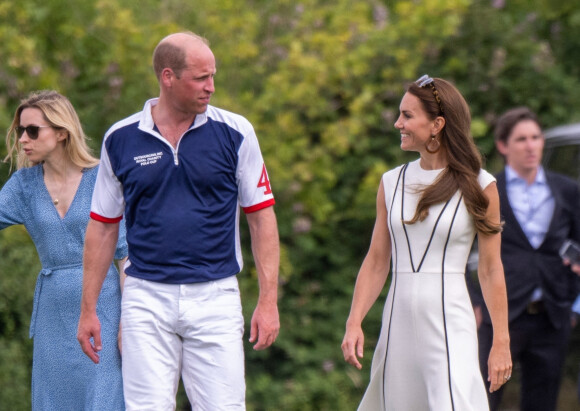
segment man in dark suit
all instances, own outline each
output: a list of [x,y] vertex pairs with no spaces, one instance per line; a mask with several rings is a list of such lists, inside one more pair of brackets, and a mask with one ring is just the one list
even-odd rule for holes
[[[519,363],[521,378],[520,408],[524,411],[555,411],[566,351],[571,329],[570,318],[571,305],[578,293],[578,278],[559,256],[559,249],[567,238],[580,243],[580,198],[579,187],[572,179],[544,170],[541,163],[544,138],[536,115],[525,107],[510,110],[499,118],[495,131],[496,148],[505,158],[506,168],[496,176],[502,219],[505,223],[502,235],[501,253],[508,293],[510,345],[514,365]],[[484,304],[479,304],[476,297],[474,303],[477,319],[481,321],[479,332],[480,365],[484,379],[487,379],[487,360],[493,337],[490,319]],[[489,395],[491,411],[497,410],[503,393],[503,388]]]

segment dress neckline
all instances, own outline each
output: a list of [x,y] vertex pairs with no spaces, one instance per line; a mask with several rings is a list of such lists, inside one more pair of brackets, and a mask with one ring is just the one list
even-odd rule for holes
[[422,167],[421,162],[421,158],[420,158],[416,160],[418,166],[422,171],[429,172],[439,172],[445,169],[446,167],[446,166],[441,168],[433,169],[426,169]]
[[421,159],[420,158],[410,163],[409,162],[410,171],[416,176],[435,177],[440,174],[440,173],[446,169],[446,167],[443,168],[430,170],[422,168],[420,163]]
[[[421,258],[419,265],[415,268],[409,235],[406,228],[407,223],[404,215],[405,207],[404,203],[405,195],[405,178],[408,165],[405,165],[399,175],[399,179],[401,179],[402,186],[401,195],[401,214],[400,218],[408,248],[410,261],[412,270],[414,273],[420,271],[428,252],[440,220],[450,202],[453,197],[449,198],[445,203],[436,220],[433,227],[429,240]],[[430,173],[430,175],[435,176],[437,175],[433,171],[439,172],[444,169],[436,170],[422,170]],[[457,208],[453,218],[454,221]],[[461,200],[460,196],[459,203]]]
[[70,210],[75,204],[78,192],[79,192],[84,180],[87,173],[86,172],[90,169],[85,167],[81,169],[81,178],[72,199],[70,204],[64,215],[61,215],[53,201],[48,189],[44,180],[44,170],[41,163],[39,166],[39,172],[38,176],[40,180],[40,183],[43,188],[45,193],[45,197],[49,200],[51,205],[55,212],[61,222],[65,220]]

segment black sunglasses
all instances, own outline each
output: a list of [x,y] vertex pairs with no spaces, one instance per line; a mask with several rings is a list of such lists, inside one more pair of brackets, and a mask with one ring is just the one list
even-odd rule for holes
[[48,128],[53,126],[38,126],[30,125],[25,127],[19,126],[16,127],[16,131],[18,138],[21,138],[25,131],[30,139],[35,140],[38,138],[39,129],[42,128]]

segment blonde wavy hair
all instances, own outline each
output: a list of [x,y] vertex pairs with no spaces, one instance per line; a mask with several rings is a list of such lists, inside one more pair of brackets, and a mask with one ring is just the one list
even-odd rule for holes
[[88,139],[83,130],[78,116],[72,105],[68,99],[54,90],[40,90],[32,93],[22,100],[15,113],[14,118],[6,136],[7,157],[3,158],[5,162],[10,162],[11,170],[15,163],[17,169],[34,166],[35,162],[29,161],[25,154],[20,150],[19,138],[16,130],[20,123],[22,111],[27,108],[37,108],[42,112],[45,119],[52,128],[67,131],[67,137],[64,141],[65,152],[70,160],[76,165],[82,168],[91,168],[99,164],[99,160],[92,155],[92,151],[87,143]]

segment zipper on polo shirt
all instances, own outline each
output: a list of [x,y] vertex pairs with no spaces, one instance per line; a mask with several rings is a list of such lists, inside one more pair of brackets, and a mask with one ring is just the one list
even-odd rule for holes
[[184,132],[178,141],[176,147],[174,148],[170,143],[169,145],[171,148],[173,155],[174,160],[174,164],[177,166],[179,165],[178,152],[181,142],[185,136],[191,129],[191,128]]
[[173,157],[174,165],[178,166],[179,165],[178,152],[179,144],[181,140],[181,137],[177,144],[177,147],[174,148],[170,142],[161,135],[157,129],[155,129],[151,134],[169,147],[172,153]]
[[185,131],[179,139],[175,148],[164,138],[162,137],[160,133],[158,133],[162,140],[163,140],[169,145],[171,149],[173,154],[174,164],[175,166],[179,166],[178,152],[180,143],[186,134],[191,130],[198,127],[202,124],[206,124],[204,123],[208,121],[206,116],[205,120],[196,126],[195,124],[195,120],[194,119],[194,124],[191,125],[190,128]]
[[178,154],[180,144],[182,140],[187,132],[187,130],[181,137],[177,143],[176,147],[174,149],[174,147],[170,145],[173,155],[174,161],[174,165],[177,166],[179,165],[179,161]]

